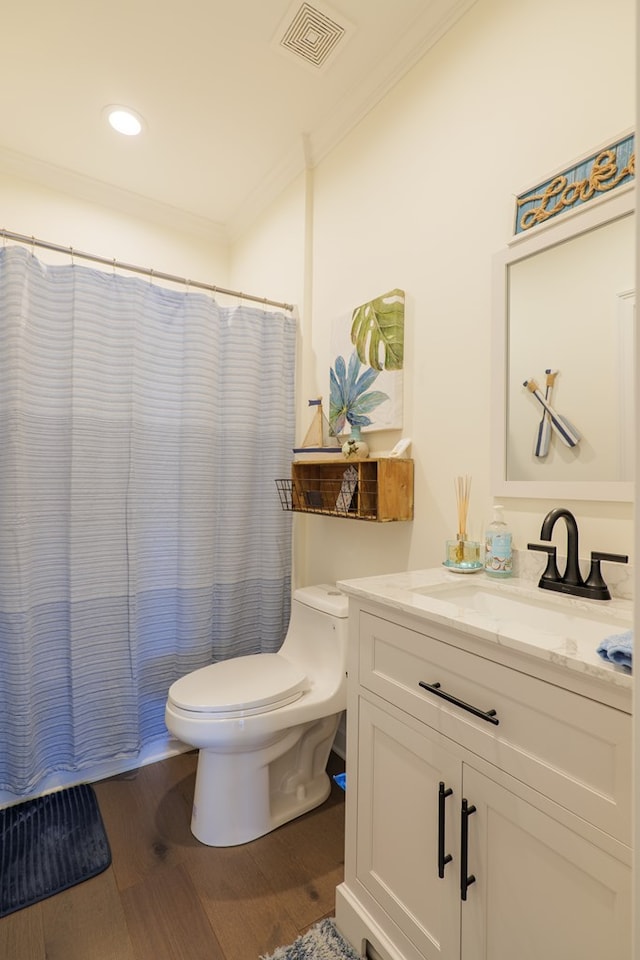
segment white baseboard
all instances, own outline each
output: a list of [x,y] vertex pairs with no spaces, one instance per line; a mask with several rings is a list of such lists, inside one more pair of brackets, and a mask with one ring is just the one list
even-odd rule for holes
[[[101,762],[79,770],[69,771],[58,771],[44,777],[28,795],[19,795],[9,791],[0,790],[0,808],[41,796],[45,794],[81,783],[91,783],[114,776],[145,765],[161,761],[175,755],[194,749],[167,735],[157,739],[144,746],[137,756]],[[332,748],[341,759],[346,761],[346,711],[342,715]]]
[[29,795],[18,795],[9,791],[0,790],[0,808],[31,799],[81,783],[89,783],[108,778],[148,764],[154,763],[193,749],[168,735],[144,746],[138,755],[99,763],[79,770],[69,771],[58,771],[44,777]]

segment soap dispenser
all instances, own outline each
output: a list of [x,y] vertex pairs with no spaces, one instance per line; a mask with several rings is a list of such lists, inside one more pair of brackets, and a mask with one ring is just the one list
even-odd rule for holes
[[503,517],[503,505],[494,505],[494,516],[492,522],[488,525],[485,540],[485,571],[488,576],[498,578],[510,577],[512,573],[512,535]]

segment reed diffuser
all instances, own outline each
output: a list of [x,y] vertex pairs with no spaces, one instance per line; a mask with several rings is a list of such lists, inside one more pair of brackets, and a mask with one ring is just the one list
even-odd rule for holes
[[471,476],[459,476],[454,479],[454,486],[456,498],[458,526],[456,540],[447,540],[447,559],[444,565],[462,572],[471,572],[482,568],[479,542],[468,540],[467,526],[471,486]]
[[456,554],[456,562],[462,562],[463,558],[463,545],[467,538],[467,522],[471,483],[471,479],[468,475],[463,477],[456,477],[454,482],[457,506],[458,526],[457,536],[458,548]]

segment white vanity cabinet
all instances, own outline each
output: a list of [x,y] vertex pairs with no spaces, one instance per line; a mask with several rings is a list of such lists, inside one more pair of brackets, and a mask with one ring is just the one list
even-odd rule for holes
[[342,932],[364,956],[395,960],[626,960],[630,957],[631,722],[622,697],[612,706],[597,683],[578,677],[561,687],[554,672],[507,651],[379,604],[352,597],[347,742],[347,813],[345,879],[336,892],[336,918]]

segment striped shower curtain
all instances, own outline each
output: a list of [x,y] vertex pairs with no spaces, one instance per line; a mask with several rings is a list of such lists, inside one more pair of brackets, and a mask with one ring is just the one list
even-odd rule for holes
[[46,266],[21,246],[0,249],[0,789],[25,796],[54,771],[81,771],[99,762],[135,758],[145,744],[166,734],[163,717],[168,686],[179,676],[214,660],[280,648],[290,614],[291,517],[281,510],[273,479],[287,474],[293,440],[293,399],[296,323],[291,315],[242,306],[223,308],[205,294],[176,292],[143,280],[76,266]]

